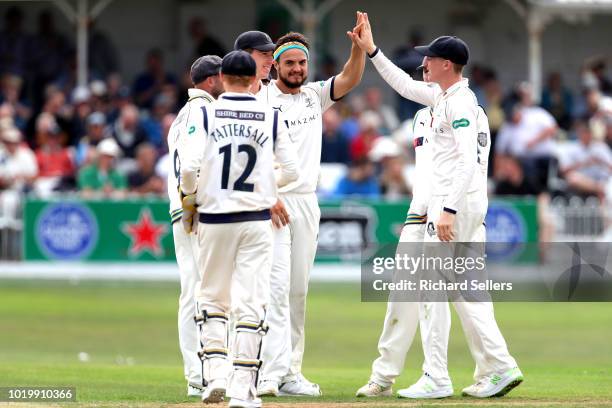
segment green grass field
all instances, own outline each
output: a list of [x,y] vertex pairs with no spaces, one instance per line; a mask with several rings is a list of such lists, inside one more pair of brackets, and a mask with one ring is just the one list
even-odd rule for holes
[[[88,282],[73,284],[65,282],[29,282],[0,280],[0,387],[64,385],[76,386],[79,405],[96,406],[136,406],[201,405],[195,400],[186,399],[176,332],[176,310],[179,284],[162,283]],[[418,403],[390,398],[375,401],[354,399],[354,391],[369,378],[371,362],[377,356],[376,345],[385,309],[384,303],[361,303],[357,285],[316,283],[312,285],[309,297],[307,327],[307,347],[304,370],[305,376],[321,385],[325,397],[316,400],[274,399],[265,406],[293,406],[308,402],[313,407],[344,405],[385,407],[424,405],[465,406],[612,406],[612,304],[502,303],[496,305],[497,318],[511,350],[524,372],[527,381],[503,399],[480,401],[459,397],[461,388],[471,383],[473,365],[457,320],[454,315],[449,356],[456,397],[441,401]],[[416,341],[408,356],[406,369],[395,388],[409,386],[420,374],[421,355],[420,342]],[[82,362],[77,358],[80,352],[89,353],[90,362]]]

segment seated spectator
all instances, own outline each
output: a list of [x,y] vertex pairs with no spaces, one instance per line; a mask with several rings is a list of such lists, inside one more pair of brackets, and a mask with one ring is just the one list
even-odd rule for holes
[[162,123],[164,116],[172,112],[174,104],[168,95],[164,94],[160,94],[155,99],[153,108],[150,115],[146,116],[142,121],[142,127],[146,134],[148,142],[154,145],[157,149],[161,149],[164,142],[163,128]]
[[[67,145],[75,145],[77,140],[74,132],[72,120],[73,112],[73,107],[67,103],[65,93],[54,86],[50,84],[45,91],[45,97],[46,97],[42,112],[47,113],[53,116],[56,124],[61,129],[62,135],[62,144]],[[36,140],[36,145],[40,145],[38,140]]]
[[72,93],[72,104],[74,108],[74,112],[71,123],[71,127],[75,136],[74,140],[78,143],[79,140],[84,137],[87,131],[87,119],[92,112],[93,112],[91,104],[91,93],[88,87],[76,87]]
[[122,108],[119,117],[115,122],[112,129],[112,134],[117,143],[120,147],[124,155],[129,158],[134,158],[136,147],[141,143],[146,141],[147,137],[140,123],[140,115],[136,106],[129,104]]
[[2,145],[0,149],[0,190],[10,190],[22,192],[28,188],[34,180],[38,172],[38,167],[35,155],[27,145],[22,143],[22,137],[21,132],[16,128],[10,127],[0,129]]
[[0,139],[3,143],[0,146],[0,213],[6,218],[12,220],[16,220],[20,219],[19,214],[21,207],[22,194],[29,189],[38,171],[35,155],[26,144],[21,143],[22,139],[21,132],[16,128],[11,125],[7,127],[3,125],[0,129]]
[[156,175],[160,177],[165,183],[167,182],[168,174],[170,171],[174,172],[174,167],[173,158],[169,155],[168,151],[167,142],[167,137],[173,122],[177,116],[174,114],[167,114],[162,121],[162,126],[163,130],[162,133],[164,136],[164,147],[163,151],[164,153],[157,162],[155,167],[155,171]]
[[368,87],[364,94],[365,110],[375,112],[379,115],[380,120],[380,124],[379,132],[383,134],[389,134],[399,127],[400,122],[393,108],[390,106],[383,104],[381,90],[377,87]]
[[573,192],[578,194],[591,195],[597,196],[600,200],[604,201],[606,185],[612,175],[612,152],[608,146],[604,143],[599,141],[594,141],[592,132],[587,121],[581,120],[577,120],[574,127],[578,137],[578,140],[570,144],[559,157],[561,172]]
[[166,72],[164,67],[163,54],[160,49],[152,49],[148,51],[146,58],[146,71],[137,76],[132,89],[136,104],[140,107],[150,109],[153,105],[154,100],[156,95],[161,92],[163,86],[167,84],[176,85],[177,81],[173,74]]
[[336,109],[333,107],[323,113],[322,119],[323,127],[321,161],[323,163],[341,163],[348,164],[349,160],[349,146],[348,141],[345,136],[340,130],[341,119],[340,115]]
[[498,155],[495,160],[495,167],[493,172],[493,176],[496,182],[494,193],[497,195],[538,195],[540,192],[537,186],[533,186],[531,179],[525,177],[524,171],[519,161],[511,156],[503,155]]
[[380,171],[379,180],[381,192],[386,199],[396,199],[408,196],[411,192],[404,174],[404,161],[402,157],[400,148],[394,140],[382,137],[377,139],[369,155],[370,160],[380,165]]
[[165,183],[163,179],[156,174],[155,169],[157,158],[157,153],[155,147],[149,143],[141,143],[136,150],[136,162],[137,168],[128,175],[128,184],[131,192],[141,195],[150,194],[161,194],[165,193]]
[[90,198],[98,196],[120,198],[124,196],[127,183],[125,177],[116,170],[115,165],[115,161],[120,155],[120,149],[115,140],[111,138],[106,138],[96,146],[97,158],[95,162],[82,168],[78,174],[78,187],[84,198]]
[[45,113],[41,113],[37,121],[36,126],[38,135],[46,135],[41,141],[42,143],[35,151],[36,158],[39,170],[35,185],[36,190],[39,194],[46,195],[62,185],[69,186],[70,180],[74,178],[74,166],[71,151],[61,144],[62,135],[52,115]]
[[87,134],[80,141],[76,148],[75,161],[77,166],[80,167],[90,164],[95,160],[97,145],[107,136],[106,121],[105,115],[100,112],[92,112],[87,118]]
[[13,110],[13,120],[16,127],[23,131],[26,127],[26,125],[31,116],[32,112],[31,108],[23,101],[21,99],[21,93],[23,82],[22,78],[14,75],[7,75],[2,76],[0,87],[1,85],[0,104],[6,104],[11,106]]
[[361,158],[361,159],[351,162],[349,169],[348,174],[339,181],[334,194],[336,195],[345,196],[352,195],[366,197],[378,197],[380,194],[380,189],[378,183],[374,174],[375,170],[374,165],[365,157]]
[[561,128],[568,130],[570,129],[572,117],[571,116],[574,110],[573,101],[573,97],[571,93],[567,88],[563,86],[562,80],[559,72],[554,72],[549,75],[546,87],[543,90],[542,95],[541,106],[549,112],[555,119]]
[[[503,100],[503,94],[501,85],[494,72],[489,70],[488,74],[489,76],[485,84],[485,94],[488,104],[486,111],[489,123],[491,142],[490,151],[494,153],[497,140],[497,136],[500,129],[505,121],[505,113],[502,106]],[[491,154],[489,160],[488,175],[492,177],[495,166],[495,155]]]
[[528,183],[535,187],[538,192],[547,191],[548,171],[553,157],[556,144],[554,139],[557,132],[556,120],[545,110],[540,107],[533,105],[532,89],[529,84],[524,83],[519,86],[519,103],[514,106],[509,116],[510,122],[505,123],[500,130],[495,148],[497,156],[496,160],[502,156],[507,156],[517,159],[522,166],[525,177],[529,178]]
[[340,114],[342,121],[339,128],[340,132],[344,134],[349,142],[349,143],[356,137],[360,130],[359,127],[359,120],[364,108],[364,103],[362,95],[353,95],[347,103],[343,100],[338,101],[334,106]]
[[375,112],[369,111],[364,111],[359,119],[360,131],[350,144],[350,156],[352,161],[356,161],[361,159],[366,158],[374,142],[380,135],[378,131],[380,124],[380,118]]

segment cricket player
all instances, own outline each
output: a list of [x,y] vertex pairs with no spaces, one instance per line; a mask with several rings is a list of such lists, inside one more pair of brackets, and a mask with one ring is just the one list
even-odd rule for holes
[[257,66],[257,77],[258,81],[255,82],[251,91],[253,94],[257,94],[267,83],[269,79],[270,73],[273,63],[273,53],[275,45],[268,34],[260,31],[248,31],[239,35],[236,39],[234,45],[234,50],[242,50],[248,52],[256,62]]
[[189,100],[179,113],[171,126],[167,139],[169,151],[173,167],[168,173],[167,186],[170,203],[170,214],[173,227],[173,233],[176,257],[179,268],[181,291],[179,299],[178,322],[179,343],[184,365],[184,374],[188,383],[187,388],[188,396],[201,396],[203,387],[202,372],[202,363],[197,354],[199,349],[198,330],[193,318],[196,313],[196,304],[194,294],[196,284],[199,280],[195,255],[196,243],[193,235],[187,234],[180,222],[182,214],[182,207],[178,189],[179,185],[180,165],[177,148],[180,139],[187,136],[185,125],[190,111],[211,103],[221,94],[223,90],[219,75],[222,61],[220,57],[211,55],[198,58],[191,66],[190,75],[193,85],[188,91]]
[[[450,323],[450,310],[447,303],[433,304],[434,305],[389,300],[382,333],[378,343],[379,357],[374,361],[369,382],[357,391],[356,397],[375,397],[390,396],[392,392],[392,385],[403,370],[406,354],[410,348],[419,322],[419,313],[425,317],[432,307],[439,307],[438,318]],[[415,151],[415,185],[413,189],[413,197],[400,238],[400,243],[423,243],[427,221],[427,210],[429,199],[431,164],[430,140],[432,133],[430,125],[432,118],[432,107],[427,107],[418,111],[413,119],[413,144]],[[483,161],[478,165],[486,170],[490,139],[488,120],[483,109],[478,107],[478,126]],[[446,348],[440,348],[441,358],[434,353],[426,353],[422,372],[432,372],[437,361],[447,361]],[[446,339],[442,344],[447,344],[450,328],[450,324],[439,335]],[[398,396],[410,395],[408,389],[398,390]],[[423,350],[430,351],[426,346],[426,339],[422,338]],[[424,72],[424,81],[429,83],[429,74]],[[417,245],[410,245],[408,250],[417,249]],[[430,333],[433,331],[421,330]],[[480,231],[484,231],[484,225]]]
[[341,73],[325,81],[306,83],[310,50],[308,40],[300,33],[291,32],[278,39],[274,53],[274,64],[279,77],[260,90],[257,98],[282,113],[289,128],[290,137],[298,152],[300,175],[298,180],[279,189],[281,199],[271,211],[275,226],[273,263],[270,284],[270,304],[266,315],[270,330],[264,341],[262,353],[263,359],[262,374],[257,395],[317,396],[322,395],[319,386],[307,380],[301,373],[305,336],[304,332],[306,299],[309,279],[315,256],[319,226],[320,212],[315,192],[319,178],[322,137],[322,113],[336,101],[344,96],[360,82],[365,64],[365,54],[353,42],[350,56]]
[[[419,323],[418,314],[418,302],[395,302],[390,299],[387,306],[383,329],[378,345],[379,356],[372,365],[372,373],[369,382],[356,392],[356,397],[379,397],[392,395],[392,385],[403,369],[407,352],[410,348]],[[400,243],[423,243],[427,218],[427,208],[429,200],[429,179],[431,171],[431,153],[429,148],[432,131],[429,125],[432,118],[432,110],[430,106],[417,111],[413,119],[413,146],[415,150],[415,169],[413,195],[404,226],[400,238]],[[423,77],[425,83],[429,81],[428,75],[424,72]],[[417,245],[409,247],[416,249]]]
[[[478,119],[478,106],[475,98],[462,74],[463,67],[467,64],[469,53],[467,45],[459,38],[446,36],[439,37],[427,46],[416,47],[415,50],[425,56],[424,69],[433,84],[416,81],[389,61],[374,43],[367,13],[364,20],[355,29],[357,43],[365,51],[384,80],[402,96],[433,108],[431,125],[433,133],[431,141],[432,166],[431,195],[427,212],[427,231],[424,242],[484,242],[485,237],[483,225],[487,207],[486,190],[486,174],[478,165],[482,159],[477,127]],[[495,320],[491,302],[453,302],[460,319],[472,354],[476,362],[475,384],[464,389],[462,394],[476,397],[502,396],[521,383],[524,377],[510,354]],[[427,302],[428,309],[420,314],[422,337],[426,362],[434,358],[445,359],[448,337],[436,335],[448,331],[449,320],[441,310],[447,307],[445,302]],[[439,361],[413,385],[399,395],[411,398],[439,398],[452,395],[453,391],[445,361]]]
[[[233,51],[224,57],[221,69],[221,79],[225,91],[212,106],[189,111],[185,126],[187,135],[179,146],[179,155],[181,159],[180,184],[186,230],[190,230],[189,218],[197,219],[198,265],[201,279],[196,288],[197,312],[196,319],[200,327],[204,379],[208,382],[201,399],[206,403],[220,402],[226,393],[231,397],[229,407],[260,407],[262,402],[256,396],[257,375],[261,364],[260,353],[261,338],[267,330],[264,320],[271,265],[273,231],[270,219],[270,208],[277,202],[277,185],[285,185],[298,179],[298,169],[296,153],[279,112],[259,102],[249,91],[256,78],[256,63],[250,55],[243,51]],[[233,344],[232,371],[228,358],[228,321],[230,312],[235,319],[235,334]],[[275,160],[280,167],[275,171]]]

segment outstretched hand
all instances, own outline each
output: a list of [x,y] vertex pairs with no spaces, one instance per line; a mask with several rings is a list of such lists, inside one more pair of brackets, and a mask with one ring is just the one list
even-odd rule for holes
[[375,51],[376,47],[373,40],[373,37],[369,20],[367,13],[361,12],[357,12],[357,22],[352,32],[347,32],[347,34],[356,45],[361,49],[369,54],[371,54]]
[[356,14],[356,22],[355,27],[352,31],[347,31],[348,36],[355,45],[359,45],[356,41],[358,35],[355,31],[355,28],[361,24],[366,21],[365,20],[365,13],[361,12],[362,11],[357,11]]

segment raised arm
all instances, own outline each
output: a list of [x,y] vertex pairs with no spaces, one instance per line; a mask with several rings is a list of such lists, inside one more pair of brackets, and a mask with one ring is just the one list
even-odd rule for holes
[[396,92],[405,98],[427,106],[433,106],[436,98],[441,92],[439,86],[415,80],[408,74],[391,62],[374,43],[373,36],[367,13],[364,13],[364,17],[354,29],[351,37],[356,44],[364,51],[365,51],[381,76]]
[[[352,42],[351,53],[349,58],[345,64],[342,71],[335,77],[334,90],[332,97],[334,100],[338,100],[344,96],[354,88],[361,81],[365,66],[365,53],[355,42],[355,35],[350,30],[347,34]],[[364,13],[357,12],[357,24],[365,20]]]

